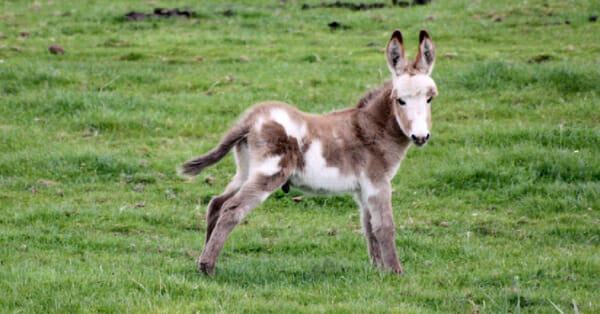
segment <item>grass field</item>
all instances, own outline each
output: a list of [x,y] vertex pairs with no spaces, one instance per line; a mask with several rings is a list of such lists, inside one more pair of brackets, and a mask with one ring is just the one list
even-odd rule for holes
[[[218,1],[8,1],[0,4],[0,312],[397,312],[401,313],[600,312],[600,22],[589,22],[589,15],[600,14],[600,1],[548,0],[510,1],[433,1],[432,5],[359,11],[325,8],[301,10],[303,2],[247,1],[225,4]],[[235,171],[232,157],[205,172],[193,183],[178,178],[173,169],[183,161],[209,150],[243,110],[259,100],[275,99],[289,102],[306,111],[319,113],[352,106],[365,91],[389,78],[382,50],[394,28],[402,29],[409,53],[414,57],[419,29],[428,29],[437,45],[438,58],[434,75],[441,95],[433,105],[433,137],[427,148],[410,150],[394,182],[394,207],[399,255],[407,273],[401,278],[370,267],[365,242],[360,232],[359,213],[351,197],[312,197],[295,204],[291,194],[275,193],[234,231],[220,258],[214,279],[197,274],[195,262],[204,242],[206,202],[222,190]],[[151,12],[154,7],[182,7],[189,3],[199,16],[192,18],[126,21],[121,17],[130,10]],[[46,50],[52,43],[61,45],[67,53],[55,56]],[[333,31],[326,25],[334,20],[347,27]]]

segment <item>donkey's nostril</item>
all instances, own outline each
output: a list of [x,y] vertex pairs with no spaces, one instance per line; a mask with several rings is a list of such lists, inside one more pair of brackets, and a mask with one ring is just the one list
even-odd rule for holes
[[419,146],[421,146],[425,144],[428,140],[430,138],[430,134],[428,133],[424,136],[418,136],[414,134],[411,135],[411,138],[414,143]]

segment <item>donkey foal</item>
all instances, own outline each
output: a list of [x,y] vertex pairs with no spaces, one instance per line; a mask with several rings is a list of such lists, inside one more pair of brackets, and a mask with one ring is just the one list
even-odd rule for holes
[[426,31],[420,31],[419,48],[415,61],[410,62],[406,59],[401,31],[394,31],[386,49],[386,59],[393,78],[382,86],[367,93],[355,107],[323,115],[314,115],[301,112],[287,104],[278,102],[266,102],[255,105],[226,133],[218,146],[207,154],[183,164],[181,172],[186,175],[196,175],[204,168],[217,162],[234,148],[237,172],[222,194],[213,198],[208,205],[206,243],[198,262],[199,270],[207,274],[214,273],[216,260],[230,232],[246,215],[279,187],[292,185],[304,190],[327,193],[352,193],[362,211],[362,222],[372,263],[384,269],[402,274],[402,268],[397,258],[391,198],[391,182],[411,142],[420,147],[430,139],[430,103],[437,94],[437,88],[430,75],[434,66],[435,54],[433,42]]

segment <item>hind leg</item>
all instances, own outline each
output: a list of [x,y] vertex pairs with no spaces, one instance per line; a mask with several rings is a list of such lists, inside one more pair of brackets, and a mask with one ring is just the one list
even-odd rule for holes
[[208,206],[206,215],[207,227],[206,231],[205,244],[208,242],[211,236],[218,219],[223,204],[229,199],[237,192],[239,188],[237,188],[234,190],[229,192],[225,192],[218,196],[212,198]]
[[[202,253],[198,261],[199,270],[207,274],[213,274],[216,260],[222,249],[227,238],[233,229],[248,213],[262,202],[275,190],[284,184],[288,178],[284,171],[279,171],[273,174],[265,173],[254,174],[245,182],[236,194],[223,203],[220,211],[220,215],[213,230],[209,240],[206,244]],[[268,170],[266,166],[263,170]]]
[[207,226],[205,244],[208,243],[209,240],[219,217],[221,209],[224,203],[238,192],[240,188],[248,178],[249,164],[248,148],[246,142],[239,143],[241,144],[236,145],[234,153],[237,170],[236,174],[232,180],[227,186],[224,192],[220,195],[213,198],[209,203],[206,215]]

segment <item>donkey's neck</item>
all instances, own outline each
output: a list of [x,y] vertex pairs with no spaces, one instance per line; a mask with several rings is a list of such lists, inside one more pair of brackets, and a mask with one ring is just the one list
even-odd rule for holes
[[366,94],[359,102],[357,106],[354,110],[354,127],[355,133],[362,146],[367,148],[370,153],[376,155],[382,165],[385,169],[384,173],[393,177],[411,142],[407,136],[403,133],[396,120],[394,108],[395,103],[392,96],[392,85],[388,82],[381,87]]
[[359,126],[361,130],[370,140],[379,142],[382,141],[386,144],[394,144],[404,146],[408,145],[409,141],[408,137],[401,129],[398,124],[394,110],[394,100],[392,96],[392,86],[391,82],[387,82],[382,86],[369,92],[360,100],[357,106],[357,120],[360,121]]

